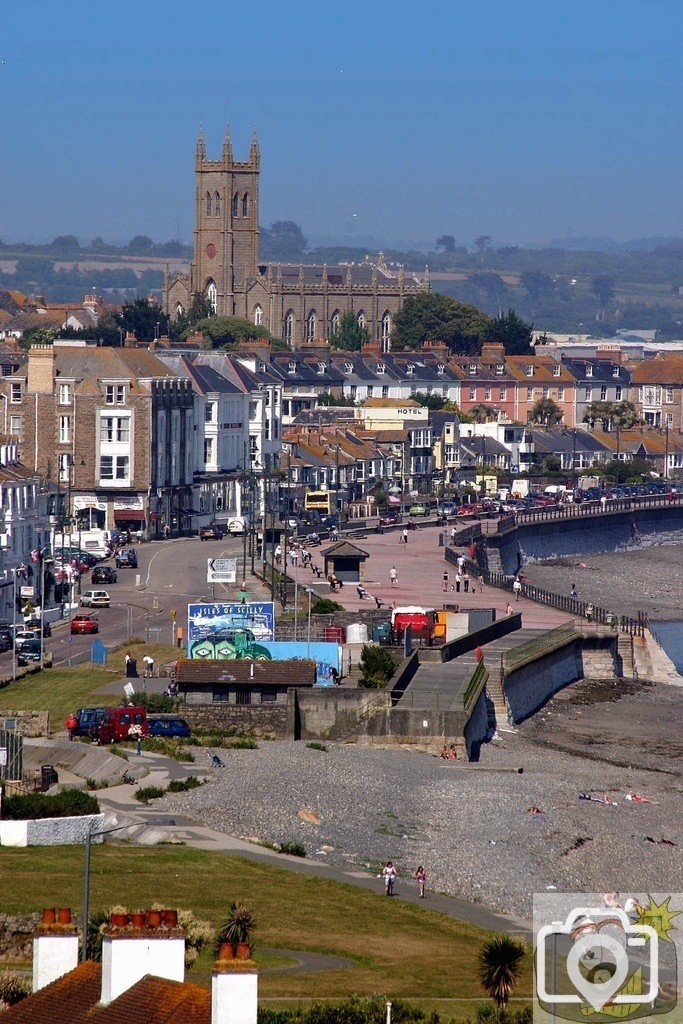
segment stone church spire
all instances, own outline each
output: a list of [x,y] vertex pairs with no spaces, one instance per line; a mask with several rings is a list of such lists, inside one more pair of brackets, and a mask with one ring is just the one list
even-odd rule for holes
[[197,139],[195,154],[197,160],[206,160],[206,151],[203,127],[200,127]]
[[230,126],[228,122],[225,131],[222,149],[222,158],[225,163],[232,163],[233,158],[230,129]]
[[260,150],[256,126],[254,126],[249,157],[250,162],[258,166],[260,163]]

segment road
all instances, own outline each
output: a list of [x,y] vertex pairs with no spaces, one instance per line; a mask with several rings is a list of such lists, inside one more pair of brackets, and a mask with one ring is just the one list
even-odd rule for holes
[[[100,625],[98,637],[106,646],[115,646],[134,636],[147,637],[154,642],[172,642],[171,609],[175,610],[179,627],[186,623],[188,603],[210,597],[210,587],[206,581],[206,562],[209,557],[229,556],[238,558],[238,583],[236,587],[215,586],[216,599],[232,600],[241,581],[243,544],[240,537],[202,542],[197,538],[186,538],[137,545],[139,564],[138,569],[118,569],[118,583],[98,586],[110,593],[112,607],[94,610]],[[52,652],[54,666],[76,664],[89,660],[93,635],[69,637],[68,622],[64,620],[52,624],[53,635],[45,641],[46,651]],[[5,652],[0,657],[0,678],[10,676],[12,671],[12,652]],[[83,592],[92,588],[89,572],[82,577],[81,588]],[[101,564],[114,564],[110,559]],[[135,585],[139,577],[140,586]]]

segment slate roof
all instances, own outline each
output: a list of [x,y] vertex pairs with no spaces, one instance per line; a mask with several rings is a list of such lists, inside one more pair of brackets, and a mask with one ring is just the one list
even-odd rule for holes
[[[603,383],[626,384],[630,383],[631,375],[629,371],[625,366],[605,360],[595,359],[565,358],[561,361],[576,380],[588,383],[592,382]],[[589,377],[587,370],[588,366],[593,370]],[[614,370],[619,370],[616,376]]]
[[278,686],[313,686],[316,678],[316,668],[314,660],[296,659],[277,661],[219,660],[181,658],[178,663],[176,677],[178,684],[188,686],[225,684],[229,685]]
[[[584,430],[564,429],[560,427],[547,429],[531,428],[532,437],[536,453],[571,453],[575,450],[578,452],[603,453],[607,450],[594,433]],[[574,433],[576,437],[576,443],[574,439]]]
[[363,561],[369,557],[369,553],[347,541],[340,541],[321,551],[325,559],[334,558],[345,558],[349,557],[358,558]]
[[[122,379],[131,381],[131,387],[134,392],[139,388],[139,379],[173,378],[177,376],[160,359],[146,349],[134,348],[99,347],[92,345],[58,345],[54,347],[56,376],[77,381],[76,390],[81,393],[99,393],[100,388],[99,381],[103,379]],[[16,377],[28,377],[28,361],[17,369]]]
[[216,369],[212,366],[206,366],[195,362],[190,358],[184,355],[174,355],[172,356],[163,356],[162,362],[180,376],[189,378],[192,382],[194,391],[199,394],[244,394],[243,390],[225,377]]

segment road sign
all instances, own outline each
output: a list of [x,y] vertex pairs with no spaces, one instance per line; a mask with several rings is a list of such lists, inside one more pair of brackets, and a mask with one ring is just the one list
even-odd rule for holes
[[207,582],[212,584],[215,583],[236,583],[237,558],[207,558]]
[[35,591],[34,587],[29,585],[30,586],[21,586],[20,591],[20,596],[23,598],[33,598],[35,595]]
[[154,596],[156,597],[153,597],[152,606],[152,610],[158,610],[159,606],[158,597]]
[[176,620],[177,614],[176,610],[171,608],[170,613],[170,618],[174,621]]

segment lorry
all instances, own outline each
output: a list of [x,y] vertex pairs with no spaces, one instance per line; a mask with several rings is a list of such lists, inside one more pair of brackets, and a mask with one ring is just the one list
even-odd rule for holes
[[431,644],[435,638],[436,615],[435,609],[418,606],[404,606],[392,610],[391,624],[393,638],[396,643],[402,643],[406,629],[410,627],[411,640],[420,640],[423,644]]

